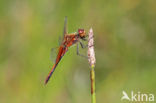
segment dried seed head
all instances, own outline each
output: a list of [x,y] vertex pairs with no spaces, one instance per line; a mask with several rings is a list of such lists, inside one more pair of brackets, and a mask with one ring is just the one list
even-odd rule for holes
[[94,48],[94,39],[92,27],[89,31],[88,36],[88,60],[91,67],[94,67],[96,62]]

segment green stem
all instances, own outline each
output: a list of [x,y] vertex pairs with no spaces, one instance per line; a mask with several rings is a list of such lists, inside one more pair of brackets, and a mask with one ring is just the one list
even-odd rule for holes
[[95,75],[94,66],[95,65],[91,66],[90,76],[91,82],[91,103],[96,103],[96,99],[95,90]]

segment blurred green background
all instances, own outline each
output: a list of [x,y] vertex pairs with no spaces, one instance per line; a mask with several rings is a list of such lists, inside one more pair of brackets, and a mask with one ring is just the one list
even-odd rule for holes
[[1,0],[0,3],[0,103],[90,103],[90,80],[88,60],[76,55],[76,47],[74,46],[70,48],[70,49],[63,58],[58,66],[48,84],[45,87],[44,81],[50,70],[53,64],[50,58],[50,48],[58,46],[58,40],[63,31],[64,17],[68,15],[68,29],[69,33],[76,32],[78,28],[84,28],[88,32],[90,27],[93,27],[95,38],[96,66],[95,70],[96,74],[96,89],[97,103],[122,103],[121,99],[123,90],[130,94],[131,91],[145,93],[152,93],[156,95],[156,16],[156,0],[78,0]]

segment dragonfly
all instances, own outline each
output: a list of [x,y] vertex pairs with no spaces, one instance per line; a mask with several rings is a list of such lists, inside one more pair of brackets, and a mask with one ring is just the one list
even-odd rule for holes
[[87,41],[87,40],[86,36],[87,37],[86,33],[84,29],[78,29],[78,32],[73,33],[69,34],[68,35],[67,28],[67,17],[65,17],[64,23],[63,38],[58,49],[58,52],[56,57],[55,62],[50,71],[45,81],[45,84],[47,84],[52,75],[56,68],[59,63],[64,55],[65,55],[68,50],[68,48],[75,44],[77,44],[77,55],[84,57],[87,57],[79,53],[79,43],[81,46],[81,48],[85,48],[84,44],[80,41]]

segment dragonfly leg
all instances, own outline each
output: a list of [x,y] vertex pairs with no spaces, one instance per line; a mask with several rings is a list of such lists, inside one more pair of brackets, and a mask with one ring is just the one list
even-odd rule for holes
[[[82,40],[87,41],[88,41],[87,37],[88,39],[88,35],[86,35],[86,38],[81,38]],[[94,36],[94,35],[90,38],[91,40]]]
[[88,57],[84,55],[79,53],[79,45],[77,43],[77,55],[81,56],[82,57],[87,59]]
[[[83,49],[88,47],[88,43],[87,45],[84,45],[81,41],[80,44],[82,49],[83,47]],[[95,45],[91,45],[90,47],[89,45],[89,48],[93,46]]]
[[[90,39],[89,37],[89,40],[85,38],[80,38],[83,39],[81,40],[88,41],[94,37],[93,35]],[[88,35],[85,36],[88,37]]]
[[87,39],[85,38],[80,38],[84,41],[87,41]]
[[84,48],[82,49],[87,48],[88,45],[84,45],[83,43],[79,41],[79,42],[81,46],[81,48]]
[[[92,37],[90,37],[88,41],[94,37],[93,35]],[[89,48],[93,46],[94,46],[94,44],[90,46],[89,47]],[[88,47],[88,43],[87,45],[84,46]],[[81,41],[80,43],[82,44]],[[87,36],[88,36],[88,35],[87,34]]]

